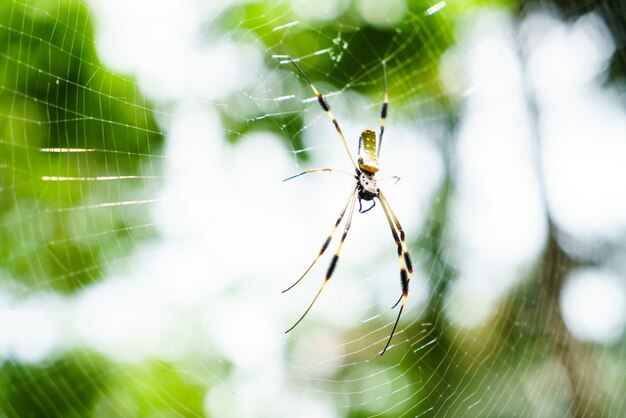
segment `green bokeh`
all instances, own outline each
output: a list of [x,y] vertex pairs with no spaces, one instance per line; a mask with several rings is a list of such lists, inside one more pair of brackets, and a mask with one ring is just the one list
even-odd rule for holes
[[[116,181],[54,181],[50,178],[94,178],[102,176],[158,176],[163,140],[150,103],[140,96],[135,81],[109,71],[97,57],[90,13],[84,2],[69,1],[0,2],[0,285],[13,284],[25,294],[49,290],[73,294],[102,279],[107,272],[123,267],[136,245],[155,238],[149,204],[108,206],[112,203],[154,198],[158,182],[139,178]],[[466,334],[450,327],[443,314],[445,293],[456,272],[450,264],[449,216],[454,195],[454,172],[448,159],[445,180],[429,208],[422,235],[410,243],[418,264],[434,278],[432,296],[421,323],[429,323],[426,334],[419,324],[403,331],[422,343],[437,341],[415,352],[389,351],[377,366],[369,364],[361,370],[338,370],[331,383],[340,386],[335,393],[351,394],[336,400],[347,417],[364,417],[385,410],[384,416],[432,414],[439,416],[531,416],[530,400],[523,387],[524,371],[542,367],[546,358],[563,356],[565,336],[544,328],[556,321],[558,310],[544,284],[563,272],[548,271],[551,265],[569,266],[553,236],[549,253],[529,272],[527,282],[504,302],[498,317],[482,333]],[[394,117],[409,119],[435,117],[445,119],[448,134],[440,148],[450,158],[458,112],[447,96],[436,75],[441,55],[455,43],[456,29],[463,16],[485,6],[498,6],[522,15],[528,2],[502,1],[449,1],[441,13],[425,20],[423,13],[433,2],[410,0],[410,15],[394,28],[376,28],[361,21],[353,6],[333,22],[301,24],[288,33],[272,30],[297,18],[284,2],[255,2],[231,7],[210,27],[221,34],[240,33],[253,34],[263,48],[265,63],[274,71],[294,71],[281,65],[272,55],[303,56],[331,45],[338,34],[349,43],[349,54],[341,55],[341,44],[328,56],[313,57],[300,64],[314,82],[332,83],[380,99],[382,75],[380,61],[387,58]],[[86,352],[71,352],[61,358],[30,366],[7,359],[0,369],[0,416],[108,417],[203,416],[206,393],[215,382],[230,372],[219,360],[210,365],[201,357],[191,366],[155,361],[129,365]],[[301,149],[304,124],[301,113],[276,112],[277,117],[261,105],[244,117],[237,116],[237,98],[227,98],[222,115],[229,139],[235,144],[248,139],[247,133],[264,130],[275,132],[285,141],[285,148]],[[593,347],[589,349],[599,362],[580,363],[590,368],[598,364],[605,371],[618,370],[609,382],[620,390],[605,395],[606,388],[597,389],[605,399],[604,416],[620,416],[621,389],[626,387],[623,348],[607,349]],[[403,389],[395,393],[371,391],[358,380],[382,371],[385,379],[402,379]],[[568,17],[597,8],[597,2],[564,2]],[[624,55],[617,53],[611,69],[616,80],[623,76]],[[301,79],[293,73],[293,83],[300,98],[311,96]],[[52,152],[51,149],[84,149],[80,152]],[[354,362],[369,362],[356,351]],[[369,329],[352,331],[366,336]],[[297,157],[307,159],[305,151]]]
[[[34,4],[7,2],[0,3],[0,150],[0,265],[13,280],[35,290],[50,288],[71,293],[101,278],[104,266],[119,254],[119,244],[131,241],[122,239],[127,235],[137,242],[155,234],[148,225],[148,210],[135,207],[106,208],[106,203],[126,201],[141,195],[146,182],[132,179],[109,182],[92,180],[97,177],[155,175],[151,170],[153,156],[159,154],[163,139],[149,105],[139,94],[135,83],[106,69],[98,60],[89,12],[83,3],[75,1],[53,1]],[[52,181],[58,178],[91,178],[87,181],[68,180]],[[62,149],[81,149],[85,152],[57,152]],[[124,243],[124,251],[127,255],[132,248]]]

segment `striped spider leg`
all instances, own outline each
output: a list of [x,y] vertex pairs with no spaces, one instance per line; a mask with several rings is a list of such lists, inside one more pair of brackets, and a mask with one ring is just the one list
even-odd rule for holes
[[[304,313],[286,333],[291,331],[301,322],[311,309],[319,297],[332,275],[338,262],[341,250],[350,228],[353,214],[358,199],[360,213],[364,213],[374,208],[377,198],[381,205],[396,245],[399,260],[402,295],[396,304],[402,303],[390,335],[384,348],[380,354],[384,354],[389,347],[403,311],[408,295],[408,286],[413,271],[411,260],[406,243],[405,234],[398,220],[389,203],[378,186],[375,176],[379,169],[378,161],[385,127],[388,105],[386,65],[383,60],[384,80],[384,98],[381,110],[381,120],[378,138],[373,130],[367,129],[362,132],[359,138],[358,154],[359,158],[355,163],[338,122],[330,110],[330,106],[308,77],[291,57],[287,57],[290,62],[309,85],[322,109],[328,115],[336,130],[341,140],[345,150],[355,170],[355,174],[332,168],[324,168],[307,170],[283,180],[289,180],[309,173],[322,172],[333,172],[351,176],[356,180],[356,184],[351,191],[332,229],[323,244],[317,256],[299,279],[286,289],[282,293],[291,289],[301,281],[326,251],[337,229],[347,212],[347,216],[343,234],[337,249],[331,261],[322,284],[316,295]],[[371,201],[372,205],[363,211],[362,201]]]
[[[379,200],[380,200],[391,230],[396,246],[401,268],[401,278],[402,294],[401,298],[402,304],[399,311],[390,336],[381,354],[382,355],[388,348],[400,318],[408,296],[408,285],[413,272],[412,262],[406,245],[405,234],[398,220],[383,193],[379,189]],[[401,301],[399,300],[394,307]]]
[[348,209],[348,215],[342,236],[338,247],[329,266],[323,283],[319,290],[307,309],[298,320],[284,333],[287,333],[296,327],[304,318],[313,306],[331,277],[335,269],[342,248],[350,228],[356,201],[357,190],[355,187],[351,192],[349,197],[338,218],[331,232],[324,243],[317,257],[301,277],[293,284],[288,288],[283,291],[283,293],[289,290],[302,280],[317,261],[322,255],[330,243],[337,227],[340,223],[347,209]]

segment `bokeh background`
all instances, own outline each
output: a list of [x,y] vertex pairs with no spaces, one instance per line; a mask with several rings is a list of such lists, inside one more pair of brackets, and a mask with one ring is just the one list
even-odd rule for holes
[[[622,417],[626,412],[626,88],[626,10],[619,0],[464,1],[410,0],[237,1],[229,0],[7,0],[0,2],[0,417],[270,417],[461,416]],[[312,174],[281,182],[302,170],[321,167],[351,168],[337,135],[306,84],[284,57],[293,57],[328,100],[355,154],[361,130],[378,127],[386,64],[390,105],[381,157],[381,177],[400,176],[381,184],[406,232],[415,267],[408,302],[390,350],[380,356],[398,310],[390,309],[400,294],[399,268],[392,238],[381,208],[356,215],[335,274],[307,318],[289,334],[283,334],[303,312],[321,284],[330,256],[322,259],[299,286],[281,295],[315,258],[354,181],[333,173]]]

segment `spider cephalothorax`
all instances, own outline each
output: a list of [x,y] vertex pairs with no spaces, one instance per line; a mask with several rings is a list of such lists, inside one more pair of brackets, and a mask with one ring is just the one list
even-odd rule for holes
[[[301,277],[288,288],[284,292],[292,288],[304,278],[328,247],[336,230],[347,212],[347,216],[340,243],[328,268],[323,284],[307,309],[294,325],[285,332],[290,331],[298,325],[310,310],[319,296],[335,270],[342,247],[350,229],[352,219],[357,199],[359,203],[359,212],[363,213],[372,209],[376,203],[376,199],[380,202],[397,248],[397,253],[399,258],[402,295],[400,309],[387,343],[381,353],[381,356],[388,348],[397,326],[408,296],[408,286],[412,271],[412,263],[408,251],[403,230],[389,203],[377,184],[375,175],[378,171],[378,159],[382,142],[388,102],[385,64],[383,61],[384,77],[384,99],[381,110],[381,124],[378,138],[373,130],[367,129],[362,132],[359,139],[359,151],[358,166],[354,161],[338,122],[331,112],[329,105],[307,76],[291,57],[287,57],[289,61],[306,81],[316,96],[318,102],[331,120],[353,165],[355,175],[344,171],[331,168],[310,169],[288,178],[287,180],[309,173],[318,172],[337,172],[356,178],[356,185],[352,189],[331,231],[315,259]],[[372,201],[372,206],[362,211],[361,201]]]
[[358,198],[361,200],[370,201],[379,196],[379,190],[375,179],[375,175],[371,173],[364,172],[357,170],[357,180]]

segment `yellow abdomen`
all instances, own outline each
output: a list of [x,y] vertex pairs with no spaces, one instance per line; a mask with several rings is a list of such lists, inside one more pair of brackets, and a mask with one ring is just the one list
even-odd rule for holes
[[370,129],[366,129],[361,134],[359,140],[359,156],[358,160],[359,168],[365,172],[374,173],[378,172],[377,149],[377,140],[375,132]]

